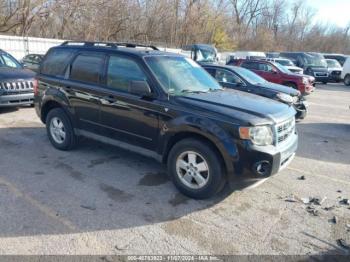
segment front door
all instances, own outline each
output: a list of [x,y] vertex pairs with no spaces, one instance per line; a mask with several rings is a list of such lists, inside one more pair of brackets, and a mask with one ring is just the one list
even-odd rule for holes
[[102,100],[101,107],[101,126],[104,134],[114,139],[120,140],[152,150],[156,147],[159,130],[158,123],[158,111],[160,107],[157,103],[156,99],[145,98],[129,93],[129,87],[132,81],[145,81],[151,84],[147,76],[146,72],[138,62],[132,58],[121,55],[111,55],[108,60],[105,81],[105,99]]

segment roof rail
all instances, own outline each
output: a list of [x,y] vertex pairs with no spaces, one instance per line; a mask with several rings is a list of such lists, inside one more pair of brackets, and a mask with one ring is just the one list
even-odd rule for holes
[[157,51],[159,50],[158,48],[152,45],[148,45],[132,43],[124,42],[101,42],[83,41],[66,41],[62,43],[61,46],[68,46],[70,45],[90,47],[105,47],[118,48],[118,46],[121,47],[134,48],[141,47],[146,48],[150,48]]
[[83,41],[66,41],[62,43],[61,46],[64,46],[75,45],[89,47],[108,47],[117,48],[117,45],[115,43],[105,42],[101,42]]
[[150,48],[154,50],[159,51],[159,50],[156,46],[152,45],[139,44],[135,43],[123,42],[117,42],[115,43],[117,46],[121,46],[129,48],[138,48],[136,47]]

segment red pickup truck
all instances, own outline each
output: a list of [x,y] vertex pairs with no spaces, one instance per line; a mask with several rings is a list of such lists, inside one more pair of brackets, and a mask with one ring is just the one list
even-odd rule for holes
[[236,65],[242,67],[246,68],[254,72],[270,82],[287,86],[297,89],[304,95],[307,95],[314,91],[315,82],[315,78],[311,76],[305,75],[296,74],[291,72],[287,69],[281,65],[269,61],[261,60],[239,60]]

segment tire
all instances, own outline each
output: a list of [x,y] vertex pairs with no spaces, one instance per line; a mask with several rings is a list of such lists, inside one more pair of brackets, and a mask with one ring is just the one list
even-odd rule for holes
[[344,83],[346,86],[350,86],[350,75],[348,75],[350,74],[346,75],[344,79]]
[[289,83],[285,83],[284,85],[292,88],[298,90],[297,85],[295,83],[287,82]]
[[[50,110],[47,116],[46,121],[46,128],[49,139],[51,143],[55,148],[60,150],[67,151],[73,149],[76,145],[77,139],[75,133],[74,135],[74,130],[70,121],[67,115],[63,109],[59,108],[55,108]],[[64,131],[62,132],[59,131]],[[64,137],[63,135],[64,132]]]
[[[221,159],[214,149],[206,143],[196,139],[184,139],[173,146],[169,154],[167,164],[168,168],[168,172],[178,190],[186,196],[196,199],[204,199],[212,197],[222,189],[225,182],[225,176]],[[205,171],[198,171],[201,169]]]

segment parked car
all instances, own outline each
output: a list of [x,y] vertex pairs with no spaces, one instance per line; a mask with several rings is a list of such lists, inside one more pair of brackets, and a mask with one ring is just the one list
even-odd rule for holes
[[241,60],[237,65],[248,69],[252,71],[260,76],[266,80],[270,82],[287,86],[296,89],[300,91],[302,95],[307,95],[314,91],[314,78],[307,75],[303,75],[297,74],[291,72],[287,69],[279,64],[264,60]]
[[33,96],[34,74],[32,71],[24,69],[20,63],[12,56],[8,53],[0,49],[0,107],[7,107],[14,106],[29,105],[33,104],[34,94]]
[[289,105],[293,105],[293,106],[297,112],[296,119],[304,119],[307,113],[308,105],[304,98],[298,90],[285,86],[269,82],[253,72],[247,69],[241,67],[231,66],[209,65],[203,65],[203,68],[209,73],[224,87],[254,94],[276,100]]
[[337,82],[337,83],[341,81],[342,66],[340,64],[337,60],[333,59],[326,59],[327,64],[328,68],[329,76],[329,80],[332,81]]
[[317,53],[307,52],[281,52],[279,57],[287,58],[291,60],[295,65],[304,69],[304,73],[308,75],[313,76],[317,82],[322,82],[323,84],[327,84],[329,80],[329,76],[328,71],[327,64],[323,56]]
[[239,91],[224,89],[202,68],[192,60],[181,55],[137,48],[126,48],[114,43],[73,43],[67,42],[49,50],[42,63],[37,78],[38,86],[35,90],[35,106],[37,114],[46,126],[48,137],[54,147],[61,150],[71,150],[76,144],[78,136],[85,136],[107,143],[127,146],[132,145],[150,156],[154,156],[167,164],[169,174],[177,188],[186,195],[195,198],[206,198],[212,196],[221,189],[229,176],[249,174],[257,178],[265,178],[286,167],[294,157],[298,142],[298,137],[295,127],[295,111],[293,107],[273,100]]
[[347,58],[344,64],[343,69],[341,75],[341,79],[343,79],[346,86],[350,86],[350,57],[348,58]]
[[283,66],[293,73],[302,74],[304,74],[303,69],[294,65],[294,64],[290,59],[282,58],[275,58],[271,59],[271,58],[266,60],[277,63]]
[[333,59],[337,60],[340,64],[342,66],[343,66],[347,58],[348,56],[349,58],[349,56],[341,54],[323,54],[324,58],[327,59]]
[[27,54],[21,61],[22,65],[26,68],[31,70],[35,72],[37,72],[39,68],[41,62],[43,58],[43,55],[37,54]]

